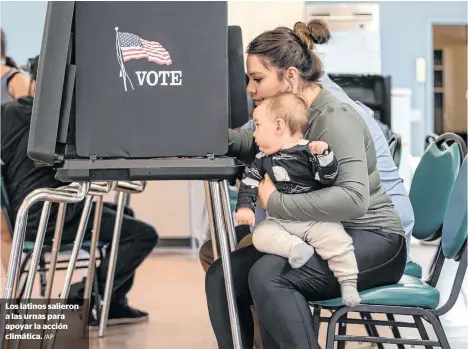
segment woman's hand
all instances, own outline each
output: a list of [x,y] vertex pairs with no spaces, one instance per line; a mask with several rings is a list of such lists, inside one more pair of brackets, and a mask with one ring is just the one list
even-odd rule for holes
[[273,192],[277,190],[275,185],[271,179],[269,178],[268,174],[265,174],[265,177],[263,181],[259,184],[258,191],[258,201],[263,208],[266,209],[267,207],[268,200]]

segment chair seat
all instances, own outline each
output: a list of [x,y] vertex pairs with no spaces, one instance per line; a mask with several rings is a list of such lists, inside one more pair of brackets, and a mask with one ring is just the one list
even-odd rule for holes
[[422,277],[422,267],[416,263],[412,262],[408,262],[406,265],[404,273],[406,275],[412,276],[421,279]]
[[[377,305],[402,306],[407,307],[417,307],[429,309],[434,309],[438,306],[440,296],[438,290],[426,284],[418,278],[406,275],[404,275],[398,284],[378,287],[360,292],[362,304]],[[340,297],[329,300],[309,303],[315,305],[325,308],[336,308],[344,306]]]
[[[23,251],[25,253],[31,252],[34,248],[35,242],[29,241],[25,241]],[[62,245],[60,247],[60,252],[67,252],[72,251],[73,247],[73,243]],[[81,249],[84,250],[89,250],[91,245],[91,241],[87,240],[85,242],[84,240]],[[43,250],[43,252],[47,253],[51,252],[53,246],[49,245],[44,245]],[[98,241],[98,248],[102,248],[106,245],[102,242]]]

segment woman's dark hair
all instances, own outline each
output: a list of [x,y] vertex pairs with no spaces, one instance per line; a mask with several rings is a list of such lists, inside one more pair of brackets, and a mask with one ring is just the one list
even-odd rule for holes
[[301,77],[305,82],[310,83],[318,81],[323,74],[323,66],[317,54],[313,52],[316,44],[324,44],[328,42],[331,37],[330,31],[325,23],[315,19],[310,21],[306,24],[302,22],[297,22],[294,26],[294,30],[284,27],[279,27],[273,30],[265,32],[256,37],[248,46],[247,51],[248,54],[256,54],[264,56],[267,62],[280,70],[281,78],[284,71],[290,67],[295,67],[299,72]]
[[18,68],[16,62],[11,58],[6,55],[6,46],[7,48],[6,36],[3,29],[1,27],[0,30],[0,47],[1,57],[4,58],[5,58],[5,65],[6,65],[12,68]]
[[39,55],[35,56],[35,57],[28,59],[29,71],[29,75],[30,73],[31,80],[37,80],[38,67],[39,61]]

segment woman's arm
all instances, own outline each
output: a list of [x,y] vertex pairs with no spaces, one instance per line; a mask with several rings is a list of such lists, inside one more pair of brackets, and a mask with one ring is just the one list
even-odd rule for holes
[[257,151],[252,132],[245,131],[241,130],[233,130],[229,129],[229,146],[227,155],[231,157],[236,157],[241,161],[246,164],[251,164],[255,158]]
[[367,212],[369,204],[369,184],[365,142],[365,126],[356,111],[348,106],[341,104],[337,107],[327,105],[328,109],[317,116],[308,140],[318,140],[327,142],[334,151],[339,164],[338,177],[334,185],[317,191],[303,194],[282,194],[277,191],[273,192],[268,200],[267,209],[269,215],[281,219],[303,221],[344,221],[361,217]]

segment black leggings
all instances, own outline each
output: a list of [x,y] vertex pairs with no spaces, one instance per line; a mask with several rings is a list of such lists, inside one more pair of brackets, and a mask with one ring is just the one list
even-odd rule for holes
[[[264,345],[266,349],[280,348],[293,349],[319,348],[312,324],[312,316],[308,302],[330,299],[340,297],[340,288],[338,282],[329,269],[327,263],[316,254],[302,267],[298,269],[291,268],[286,258],[273,255],[266,255],[249,246],[231,253],[232,270],[239,313],[243,347],[252,349],[254,332],[253,322],[250,306],[254,304],[258,316]],[[359,271],[358,282],[358,289],[363,290],[384,285],[397,283],[403,274],[406,261],[406,242],[404,237],[396,234],[387,234],[358,230],[348,230],[349,235],[353,238]],[[221,260],[217,259],[209,269],[206,276],[206,294],[210,318],[220,349],[234,348],[233,346]]]

